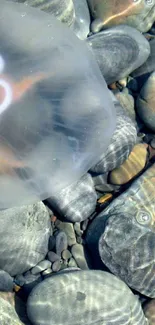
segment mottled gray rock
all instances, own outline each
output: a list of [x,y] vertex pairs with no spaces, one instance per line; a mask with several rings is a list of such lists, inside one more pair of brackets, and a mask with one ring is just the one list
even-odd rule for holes
[[6,272],[2,270],[0,270],[0,291],[12,291],[13,289],[14,284],[13,283],[13,278]]
[[155,220],[154,216],[155,206],[155,164],[154,164],[131,184],[128,190],[127,190],[116,199],[112,201],[108,207],[95,218],[88,228],[86,238],[89,249],[92,253],[95,261],[100,254],[100,259],[110,270],[114,274],[119,277],[124,281],[132,288],[146,296],[154,298],[155,296],[155,257],[155,248]]
[[73,0],[74,7],[75,13],[75,18],[73,24],[70,26],[78,37],[83,40],[86,39],[90,31],[90,15],[87,3],[87,0]]
[[43,260],[47,253],[48,249],[48,243],[50,232],[51,225],[49,215],[46,208],[42,202],[32,205],[15,208],[11,208],[6,210],[0,211],[0,268],[8,272],[12,276],[23,273],[28,270],[34,266],[39,262]]
[[137,298],[124,283],[113,275],[105,272],[94,270],[96,271],[83,271],[65,272],[48,278],[34,288],[28,299],[27,306],[27,310],[28,316],[34,325],[78,325],[88,325],[92,324],[101,325],[121,325],[129,324],[134,325],[147,325],[148,323],[144,316],[139,300]]
[[62,251],[67,249],[68,245],[67,240],[67,236],[65,232],[61,231],[57,234],[56,239],[56,254],[60,256],[61,256]]
[[71,246],[75,244],[76,242],[76,238],[74,228],[72,223],[66,222],[62,222],[59,220],[57,220],[56,223],[56,227],[61,230],[65,232],[67,236],[68,245]]
[[137,30],[129,26],[124,25],[114,27],[104,31],[91,36],[86,39],[91,48],[95,56],[101,71],[108,85],[114,82],[122,79],[127,76],[133,71],[142,65],[147,59],[150,53],[150,48],[149,43],[143,35]]
[[7,301],[1,298],[0,299],[0,324],[3,325],[22,325],[22,324],[16,312],[14,307]]
[[39,273],[51,267],[51,262],[47,260],[42,260],[44,261],[39,262],[36,266],[31,269],[31,273],[34,275]]
[[94,187],[93,181],[91,176],[87,172],[85,175],[81,177],[79,181],[73,184],[60,192],[59,195],[50,199],[52,202],[53,207],[67,219],[73,222],[79,222],[88,218],[95,210],[96,203],[97,197]]
[[71,249],[71,252],[79,268],[85,270],[89,269],[89,267],[87,263],[88,254],[87,253],[85,249],[82,245],[77,243],[78,244],[73,245]]

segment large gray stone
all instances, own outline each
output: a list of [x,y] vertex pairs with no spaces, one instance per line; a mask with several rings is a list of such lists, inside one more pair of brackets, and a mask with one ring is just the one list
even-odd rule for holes
[[33,267],[39,262],[43,260],[47,253],[48,249],[48,240],[49,240],[51,224],[48,212],[44,204],[42,202],[32,205],[15,208],[11,208],[0,212],[0,269],[7,271],[12,276],[23,273]]
[[7,301],[1,298],[0,299],[0,324],[3,325],[22,325],[22,324],[13,306]]
[[123,282],[111,274],[105,272],[94,270],[96,271],[81,271],[65,272],[48,278],[34,288],[28,299],[27,306],[27,310],[28,316],[34,325],[98,325],[125,325],[129,324],[134,325],[144,325],[148,324],[146,319],[142,311],[140,303],[137,298]]

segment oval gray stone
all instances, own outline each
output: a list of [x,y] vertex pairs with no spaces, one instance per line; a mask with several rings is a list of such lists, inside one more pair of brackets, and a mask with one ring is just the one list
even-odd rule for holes
[[111,274],[105,272],[94,270],[96,271],[79,271],[59,274],[45,280],[34,288],[28,299],[27,306],[27,310],[28,316],[34,325],[83,325],[89,325],[93,324],[98,325],[105,325],[109,324],[120,325],[124,325],[128,324],[135,325],[144,325],[148,324],[143,313],[141,306],[138,299],[123,282]]
[[134,28],[124,25],[120,25],[122,26],[117,26],[91,36],[86,39],[91,48],[95,56],[101,71],[108,85],[114,82],[122,79],[128,76],[132,72],[143,64],[147,59],[150,53],[150,48],[149,43],[143,35],[139,31]]
[[4,210],[0,212],[0,269],[7,271],[10,275],[14,276],[18,274],[21,274],[33,267],[39,262],[44,259],[48,251],[48,240],[49,240],[51,224],[48,212],[45,206],[41,201],[39,203],[27,206],[12,208]]
[[36,266],[31,269],[31,273],[34,275],[38,274],[38,273],[42,272],[51,267],[51,262],[48,260],[44,260],[40,262],[39,262]]
[[61,231],[57,234],[56,239],[56,254],[60,256],[61,256],[62,251],[67,249],[68,244],[67,241],[67,236],[65,232]]

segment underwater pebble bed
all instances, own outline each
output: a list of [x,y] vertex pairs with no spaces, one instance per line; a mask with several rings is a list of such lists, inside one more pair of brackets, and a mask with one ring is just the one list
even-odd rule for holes
[[[155,0],[86,0],[42,0],[3,0],[0,4],[0,18],[7,16],[7,7],[14,10],[12,18],[21,1],[21,15],[23,19],[29,19],[29,14],[32,10],[31,24],[34,16],[34,25],[42,18],[54,24],[53,15],[60,23],[60,30],[67,26],[66,33],[71,36],[70,43],[74,42],[74,37],[80,39],[82,56],[78,50],[74,52],[75,75],[73,81],[72,55],[64,69],[58,70],[58,81],[62,78],[62,89],[66,83],[66,72],[70,78],[66,88],[81,78],[80,74],[88,60],[93,68],[87,67],[90,75],[72,95],[72,99],[66,97],[66,107],[62,114],[67,126],[77,118],[77,124],[72,124],[73,132],[78,130],[76,128],[79,124],[82,130],[85,108],[91,111],[95,109],[88,122],[88,142],[84,143],[84,150],[91,151],[94,145],[94,150],[90,166],[81,167],[80,174],[74,176],[72,164],[65,171],[66,165],[63,165],[66,175],[53,173],[53,188],[58,185],[59,191],[51,196],[45,194],[42,201],[36,202],[32,197],[32,202],[18,206],[13,202],[19,203],[25,192],[21,193],[21,198],[17,200],[9,182],[9,190],[13,197],[6,203],[11,206],[6,210],[2,205],[6,196],[6,189],[3,184],[3,178],[0,190],[0,264],[0,325],[128,325],[155,325],[155,95]],[[11,57],[10,43],[5,40],[7,32],[10,38],[17,34],[20,44],[20,34],[17,29],[10,31],[5,21],[0,19],[0,41],[2,49],[0,53],[0,71],[3,78],[3,55],[9,52],[8,63]],[[10,174],[14,168],[19,174],[25,166],[9,154],[7,161],[0,158],[0,174]],[[66,188],[55,182],[61,175],[65,184],[67,175],[74,182]],[[0,128],[0,137],[8,133],[10,138],[15,136],[11,129],[7,130],[4,118],[4,130]],[[29,43],[21,40],[25,52],[21,52],[21,70]],[[36,29],[43,41],[52,36]],[[92,84],[88,83],[96,68],[95,62],[99,69]],[[39,184],[46,191],[50,176]],[[47,82],[47,95],[55,92]],[[55,39],[62,44],[61,34],[54,34]],[[18,127],[18,121],[10,115],[10,121]],[[106,108],[104,113],[101,108],[102,99]],[[13,74],[19,63],[10,68]],[[29,134],[20,129],[21,137]],[[34,160],[37,170],[40,161]],[[6,154],[2,146],[0,155]],[[68,39],[65,47],[70,50]],[[47,65],[53,59],[48,56]],[[103,94],[97,99],[102,90],[103,79]],[[91,137],[95,140],[91,148]],[[60,150],[67,145],[64,141]],[[90,52],[95,60],[88,57]],[[103,123],[107,115],[107,125]],[[27,23],[23,28],[26,34]],[[55,145],[59,145],[59,137]],[[45,122],[44,127],[50,127]],[[24,114],[22,120],[24,126]],[[39,115],[35,115],[36,121]],[[84,55],[86,59],[82,62]]]

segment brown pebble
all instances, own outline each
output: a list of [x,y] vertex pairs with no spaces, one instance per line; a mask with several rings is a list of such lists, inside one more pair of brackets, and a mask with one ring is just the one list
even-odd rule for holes
[[111,193],[107,193],[101,197],[98,201],[98,203],[102,204],[108,201],[113,197]]
[[152,299],[150,302],[145,305],[144,309],[144,313],[147,318],[149,322],[149,325],[155,325],[155,299]]
[[51,222],[54,223],[56,222],[57,218],[57,217],[53,215],[52,217],[51,215]]
[[148,153],[147,149],[148,145],[146,144],[137,144],[133,149],[128,158],[121,166],[113,170],[109,175],[109,182],[112,184],[120,185],[124,184],[128,182],[133,178],[141,171],[142,171],[146,164]]
[[21,289],[21,287],[15,284],[14,286],[14,290],[15,292],[19,292]]

